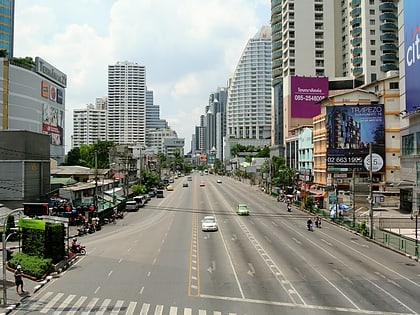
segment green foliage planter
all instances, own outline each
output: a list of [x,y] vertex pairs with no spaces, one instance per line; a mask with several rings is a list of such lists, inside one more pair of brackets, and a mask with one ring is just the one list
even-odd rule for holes
[[16,269],[17,265],[21,265],[24,274],[34,278],[34,280],[41,280],[51,271],[52,267],[52,259],[45,259],[34,256],[30,256],[26,254],[22,253],[16,253],[12,255],[12,259],[8,262],[8,266],[13,269]]

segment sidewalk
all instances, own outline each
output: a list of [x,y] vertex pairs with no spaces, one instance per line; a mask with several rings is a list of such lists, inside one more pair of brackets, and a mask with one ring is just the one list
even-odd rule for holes
[[[43,281],[34,281],[29,278],[25,277],[23,278],[24,286],[23,286],[25,293],[23,294],[17,294],[14,279],[13,271],[6,268],[6,301],[6,305],[4,305],[3,300],[3,278],[0,282],[0,291],[1,289],[0,298],[1,301],[0,306],[0,315],[8,314],[18,307],[24,300],[30,296],[35,293],[51,280],[59,274],[56,273],[46,277]],[[77,235],[77,226],[69,226],[69,239]],[[19,247],[17,242],[8,242],[7,247],[8,248],[16,251]],[[75,258],[69,261],[67,265],[66,264],[66,269],[73,264],[77,259],[76,255]]]

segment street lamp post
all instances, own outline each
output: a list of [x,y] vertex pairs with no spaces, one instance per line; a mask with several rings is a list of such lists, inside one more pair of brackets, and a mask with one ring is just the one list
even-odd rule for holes
[[415,248],[415,254],[418,259],[419,254],[418,249],[418,210],[416,215],[415,234],[416,241]]
[[18,208],[11,211],[4,219],[3,227],[2,240],[2,257],[3,267],[2,265],[3,271],[3,304],[7,306],[7,290],[6,286],[7,282],[6,275],[7,252],[7,241],[8,239],[14,232],[6,236],[6,227],[8,219],[9,216],[13,214],[18,212],[22,212],[23,210],[22,208]]

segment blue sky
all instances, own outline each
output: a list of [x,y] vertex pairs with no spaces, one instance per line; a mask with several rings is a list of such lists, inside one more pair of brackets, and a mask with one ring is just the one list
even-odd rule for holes
[[185,152],[189,151],[191,138],[195,126],[199,124],[199,116],[204,113],[204,107],[208,102],[208,95],[219,87],[225,86],[232,73],[249,38],[253,37],[260,27],[270,23],[270,1],[262,0],[76,0],[67,1],[46,0],[18,0],[15,9],[15,40],[14,53],[15,57],[39,56],[66,74],[68,78],[68,85],[66,91],[66,151],[71,149],[70,137],[73,133],[72,116],[74,109],[86,108],[86,104],[95,103],[95,98],[105,96],[107,92],[107,65],[122,61],[136,62],[146,67],[146,80],[148,88],[154,91],[155,104],[161,105],[161,118],[166,119],[171,127],[186,141]]

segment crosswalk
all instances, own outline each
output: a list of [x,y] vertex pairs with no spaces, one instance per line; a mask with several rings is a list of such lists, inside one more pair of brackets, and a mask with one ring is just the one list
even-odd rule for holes
[[102,299],[95,297],[79,296],[72,294],[66,295],[60,292],[53,292],[49,291],[44,294],[31,305],[31,310],[35,310],[41,314],[66,315],[143,315],[239,315],[233,312],[223,313],[220,311],[214,310],[194,309],[192,308],[158,304],[154,305],[146,303],[135,301],[114,300],[106,298]]

